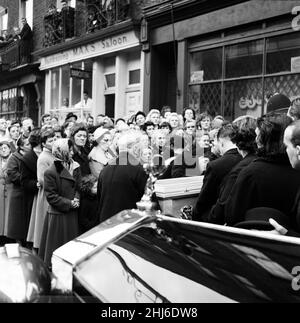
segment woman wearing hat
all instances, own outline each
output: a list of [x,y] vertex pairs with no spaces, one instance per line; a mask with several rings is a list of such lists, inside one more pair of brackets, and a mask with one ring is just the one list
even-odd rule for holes
[[8,213],[8,192],[11,188],[11,184],[9,184],[7,176],[7,162],[9,157],[11,153],[10,145],[9,141],[1,139],[0,144],[0,235],[1,239],[5,234],[5,226],[7,225]]
[[50,266],[51,262],[51,258],[53,251],[62,245],[78,236],[78,217],[79,197],[79,187],[81,176],[79,164],[72,159],[72,148],[73,144],[71,140],[67,139],[57,139],[53,145],[52,149],[52,153],[55,158],[55,160],[51,167],[44,172],[44,188],[49,207],[45,220],[42,234],[39,252],[39,256],[44,260],[46,264]]
[[112,143],[112,137],[110,133],[107,129],[97,128],[94,134],[95,147],[92,150],[89,155],[89,164],[92,174],[97,178],[99,177],[100,173],[104,167],[112,160],[116,157],[110,147]]

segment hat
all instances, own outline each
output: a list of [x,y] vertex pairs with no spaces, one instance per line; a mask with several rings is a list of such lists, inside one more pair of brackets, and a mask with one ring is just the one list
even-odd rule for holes
[[0,138],[0,146],[4,144],[8,145],[9,147],[10,145],[10,140],[8,138],[4,137],[5,138]]
[[282,94],[277,93],[270,98],[267,104],[267,110],[268,112],[276,110],[290,107],[291,103],[289,98],[286,96]]
[[66,121],[72,117],[75,117],[76,121],[78,119],[77,114],[76,116],[73,112],[69,112],[66,117],[65,120]]
[[265,207],[259,207],[251,209],[246,212],[244,221],[236,224],[235,227],[240,228],[246,229],[267,230],[274,230],[274,227],[269,223],[269,219],[272,218],[279,224],[286,228],[290,227],[290,222],[288,217],[280,211],[276,209]]
[[104,135],[106,134],[110,134],[109,130],[107,129],[105,129],[100,127],[98,128],[94,131],[94,140],[98,142],[100,142]]

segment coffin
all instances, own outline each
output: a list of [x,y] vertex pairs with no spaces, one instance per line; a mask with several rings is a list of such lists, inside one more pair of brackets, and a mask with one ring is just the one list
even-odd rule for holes
[[198,196],[203,184],[203,180],[204,176],[195,176],[193,177],[188,177],[176,178],[170,179],[158,180],[155,185],[155,190],[159,203],[161,209],[163,214],[171,214],[174,216],[179,217],[180,213],[180,208],[186,205],[195,205]]

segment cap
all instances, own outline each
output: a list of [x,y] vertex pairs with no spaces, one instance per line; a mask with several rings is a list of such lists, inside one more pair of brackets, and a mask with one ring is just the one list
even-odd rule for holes
[[268,112],[276,110],[290,107],[291,103],[290,99],[285,95],[283,94],[277,93],[270,98],[267,104],[267,110]]
[[78,119],[77,114],[76,116],[73,112],[69,112],[66,117],[65,119],[66,121],[72,117],[75,117],[76,121]]

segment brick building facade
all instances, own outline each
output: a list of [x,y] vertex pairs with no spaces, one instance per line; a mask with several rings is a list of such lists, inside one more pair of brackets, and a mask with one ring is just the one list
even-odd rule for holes
[[[62,121],[68,110],[59,110],[65,96],[69,96],[70,108],[74,107],[74,112],[79,113],[82,118],[89,114],[95,115],[101,113],[106,113],[113,117],[120,116],[142,109],[142,94],[141,73],[143,73],[141,52],[139,41],[140,24],[142,12],[142,7],[159,3],[159,0],[137,0],[127,1],[130,3],[128,16],[121,21],[115,21],[111,24],[92,33],[87,31],[87,19],[90,8],[99,8],[99,1],[87,0],[70,0],[70,5],[75,7],[74,22],[74,37],[64,38],[53,44],[45,43],[45,35],[46,31],[45,18],[50,5],[54,5],[60,10],[62,5],[60,0],[0,0],[0,28],[7,30],[8,34],[14,34],[14,27],[22,28],[21,19],[25,15],[33,31],[32,48],[32,53],[29,64],[21,64],[17,57],[18,49],[13,43],[7,46],[0,43],[0,54],[1,58],[0,71],[0,115],[10,118],[20,118],[26,116],[31,116],[37,124],[42,113],[49,112],[60,115]],[[71,61],[47,65],[45,61],[49,61],[59,53],[69,54],[73,51],[79,53],[85,48],[92,48],[99,46],[94,55],[79,55]],[[93,71],[97,70],[90,79],[67,77],[68,84],[66,89],[63,84],[59,83],[67,65],[71,67],[67,70],[68,74],[72,68]],[[91,96],[97,95],[92,108],[84,113],[75,109],[75,100],[80,101],[87,85]],[[109,47],[111,41],[114,56],[110,54],[110,50],[101,51],[100,45],[105,44]],[[99,83],[103,88],[100,96],[94,83]],[[7,15],[2,19],[4,22],[1,26],[1,12]],[[128,44],[121,44],[122,39],[128,41]],[[53,101],[55,97],[59,97],[59,102]],[[118,46],[113,46],[115,42],[119,42]],[[122,76],[126,72],[126,79]],[[125,53],[121,52],[125,47]],[[107,83],[112,82],[111,87]],[[75,99],[75,93],[79,94]],[[119,69],[117,74],[115,68]],[[131,103],[132,107],[127,108]],[[123,86],[124,81],[127,85]],[[101,77],[101,71],[104,73]],[[57,89],[51,88],[57,86]]]

